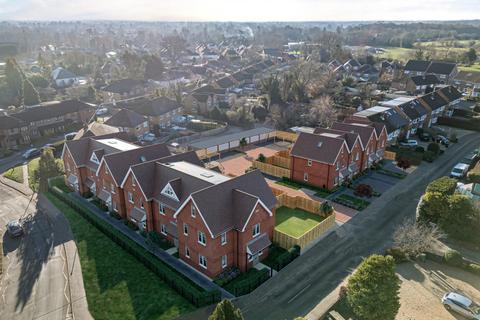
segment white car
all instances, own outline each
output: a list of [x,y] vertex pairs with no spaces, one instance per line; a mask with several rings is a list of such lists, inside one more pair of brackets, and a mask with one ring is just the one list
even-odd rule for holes
[[457,163],[452,170],[450,174],[450,177],[460,179],[465,177],[469,169],[469,165],[464,163]]
[[408,140],[400,142],[400,145],[406,147],[416,147],[418,146],[418,142],[415,140]]
[[446,309],[454,311],[470,319],[480,320],[480,307],[468,298],[460,294],[451,292],[445,294],[442,298],[442,302]]
[[108,109],[106,108],[100,108],[96,111],[96,115],[99,116],[101,116],[106,114],[108,113]]

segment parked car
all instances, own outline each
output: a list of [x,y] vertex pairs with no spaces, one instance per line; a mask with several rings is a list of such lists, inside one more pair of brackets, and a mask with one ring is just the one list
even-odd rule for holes
[[32,148],[25,151],[22,156],[25,159],[30,159],[34,157],[39,156],[41,152],[36,148]]
[[106,108],[100,108],[94,113],[98,116],[106,115],[108,113],[108,109]]
[[54,147],[54,145],[49,143],[47,144],[46,144],[41,148],[41,152],[42,151],[46,149],[53,149]]
[[463,163],[459,163],[455,165],[450,174],[450,177],[456,178],[460,179],[465,177],[469,169],[469,165]]
[[77,133],[78,132],[70,132],[72,133],[65,134],[65,140],[73,140]]
[[470,299],[460,294],[452,292],[447,292],[442,298],[442,303],[447,310],[451,310],[456,312],[470,319],[480,320],[480,307],[476,304]]
[[418,142],[415,140],[404,140],[404,141],[399,142],[400,146],[413,148],[418,146]]
[[20,236],[23,235],[24,230],[21,224],[18,220],[13,220],[9,222],[8,222],[6,228],[7,226],[7,233],[11,236],[9,237],[15,238]]
[[152,133],[146,133],[146,135],[145,133],[141,139],[142,141],[151,142],[155,141],[156,138],[154,134]]
[[479,158],[478,154],[476,152],[472,152],[468,154],[462,159],[461,163],[467,164],[469,167],[469,169],[473,168],[476,164],[478,162]]
[[449,141],[446,137],[441,135],[437,135],[435,138],[435,140],[436,142],[441,144],[447,147],[448,147],[450,142]]

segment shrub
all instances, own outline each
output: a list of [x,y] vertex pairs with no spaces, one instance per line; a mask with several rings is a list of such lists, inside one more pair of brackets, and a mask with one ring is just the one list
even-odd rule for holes
[[478,275],[480,275],[480,264],[472,263],[468,265],[468,269],[472,272]]
[[239,276],[241,274],[239,269],[234,267],[235,268],[229,268],[224,271],[217,276],[214,280],[215,283],[220,286],[223,287]]
[[425,152],[425,151],[424,147],[420,146],[417,146],[415,149],[416,152],[420,152],[421,153]]
[[397,160],[397,166],[402,169],[405,170],[409,168],[410,168],[411,164],[410,160],[406,158],[401,158]]
[[445,252],[444,258],[446,263],[451,265],[454,266],[460,267],[463,266],[464,263],[462,255],[457,251],[455,250],[447,250],[449,251]]
[[385,253],[387,255],[392,256],[395,261],[397,264],[400,263],[407,261],[407,256],[404,251],[399,248],[395,247],[391,247],[393,248],[388,248]]
[[436,156],[439,153],[440,149],[440,145],[437,143],[433,142],[428,145],[427,150],[435,154]]
[[147,238],[148,235],[146,231],[144,230],[142,230],[139,232],[142,237]]
[[137,225],[133,222],[129,220],[125,220],[124,223],[126,226],[135,231],[137,231],[139,229]]
[[450,141],[456,143],[454,142],[458,142],[457,134],[456,131],[452,131],[449,137],[449,139]]
[[431,151],[428,151],[424,152],[423,156],[423,160],[428,162],[432,162],[436,159],[437,155],[436,155]]
[[364,184],[360,184],[356,187],[355,194],[356,195],[362,197],[366,197],[370,198],[373,194],[373,189],[370,185]]
[[331,214],[334,212],[334,208],[333,207],[328,201],[323,201],[320,207],[320,211],[326,216],[330,215]]
[[147,237],[147,242],[156,246],[164,250],[166,250],[172,247],[171,243],[166,239],[160,236],[157,232],[153,231],[149,231]]
[[261,152],[258,156],[257,161],[264,163],[266,160],[266,158],[264,154],[262,153]]
[[114,218],[118,220],[121,220],[122,219],[120,215],[116,212],[115,211],[111,211],[110,213],[109,211],[109,215]]
[[225,299],[218,303],[213,312],[208,318],[208,320],[241,320],[245,319],[243,317],[240,309],[234,306],[234,304],[229,300]]
[[457,183],[456,179],[447,177],[448,176],[445,176],[431,182],[427,187],[426,192],[437,192],[441,194],[446,196],[449,195],[453,195],[456,189]]

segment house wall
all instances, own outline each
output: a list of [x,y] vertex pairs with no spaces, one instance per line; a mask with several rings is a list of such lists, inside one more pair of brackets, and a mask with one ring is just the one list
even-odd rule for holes
[[[100,167],[98,171],[98,175],[97,180],[99,184],[96,185],[107,188],[105,189],[111,194],[112,200],[112,206],[111,210],[117,212],[122,218],[126,218],[125,198],[124,197],[123,189],[117,186],[112,175],[107,165],[103,162]],[[101,189],[97,187],[97,193],[98,195]]]
[[[156,201],[152,201],[152,216],[153,220],[152,224],[153,230],[160,234],[169,240],[173,242],[174,238],[170,235],[165,235],[161,233],[161,225],[163,224],[167,225],[172,222],[178,223],[173,216],[176,211],[174,208],[169,207],[164,204],[164,214],[160,214],[160,202]],[[176,229],[178,230],[177,235],[180,231],[184,232],[178,228]]]
[[386,130],[384,128],[381,133],[377,141],[376,139],[375,150],[376,152],[380,151],[384,151],[382,153],[382,155],[385,150],[385,149],[387,142],[387,138],[388,138]]
[[368,142],[364,147],[365,149],[363,154],[362,165],[362,171],[368,168],[369,166],[368,160],[370,154],[375,152],[376,150],[376,139],[374,135],[373,133]]
[[[353,164],[355,163],[358,169],[357,168],[358,172],[356,173],[360,173],[362,170],[363,150],[362,150],[360,142],[357,142],[353,147],[349,156],[349,165]],[[358,160],[355,160],[357,155],[358,153]]]
[[[152,201],[147,201],[143,195],[140,187],[134,178],[133,174],[130,173],[127,178],[125,182],[123,190],[125,202],[126,217],[130,220],[130,215],[134,207],[141,209],[142,202],[146,213],[146,218],[147,222],[146,227],[147,231],[153,230],[153,220]],[[133,196],[133,202],[129,202],[128,192],[131,192]]]

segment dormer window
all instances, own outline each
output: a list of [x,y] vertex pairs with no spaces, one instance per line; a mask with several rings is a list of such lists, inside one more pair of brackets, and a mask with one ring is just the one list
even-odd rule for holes
[[95,153],[92,153],[90,160],[91,161],[97,164],[99,164],[99,161]]

